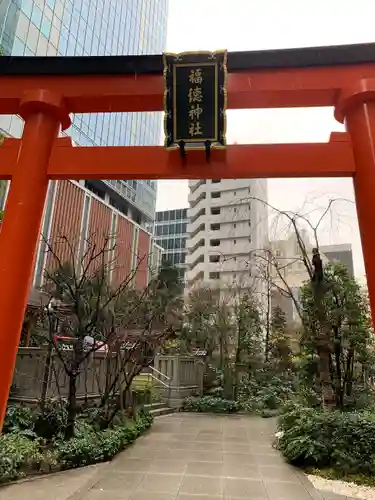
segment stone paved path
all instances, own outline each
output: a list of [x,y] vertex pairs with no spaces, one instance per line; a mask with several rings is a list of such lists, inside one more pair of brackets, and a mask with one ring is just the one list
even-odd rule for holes
[[247,500],[346,500],[341,496],[321,496],[311,485],[305,476],[285,463],[279,453],[272,448],[276,421],[256,417],[232,416],[215,416],[195,414],[175,414],[157,420],[148,434],[142,437],[131,447],[119,455],[115,460],[92,473],[85,484],[81,484],[75,493],[70,492],[64,497],[56,491],[56,477],[64,477],[58,484],[70,484],[70,478],[80,473],[76,470],[53,477],[26,482],[0,489],[1,500],[115,500]]

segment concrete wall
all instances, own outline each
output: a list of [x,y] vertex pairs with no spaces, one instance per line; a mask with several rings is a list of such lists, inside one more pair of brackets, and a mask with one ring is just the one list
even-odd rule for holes
[[[54,350],[50,358],[48,348],[31,348],[25,347],[18,350],[16,365],[13,378],[13,384],[15,391],[13,398],[32,401],[40,400],[45,386],[47,398],[64,397],[68,395],[68,381],[62,362]],[[154,384],[159,387],[162,399],[172,407],[180,407],[184,399],[192,395],[202,394],[203,386],[204,365],[198,357],[188,356],[170,355],[172,356],[157,355],[153,363],[156,371],[148,370],[153,376]],[[88,357],[86,363],[81,365],[82,371],[77,380],[77,398],[97,398],[105,389],[108,380],[112,380],[117,372],[117,366],[120,360],[115,354],[108,358],[104,352],[97,351]]]
[[[13,378],[13,384],[15,388],[15,396],[28,399],[40,399],[42,395],[44,383],[46,384],[46,394],[48,398],[52,398],[60,396],[65,398],[68,394],[68,378],[66,374],[62,363],[55,350],[53,352],[49,362],[49,357],[48,348],[19,348],[17,356],[16,365]],[[82,374],[79,375],[77,381],[77,396],[82,397],[86,396],[93,397],[103,393],[106,385],[106,378],[108,373],[110,380],[116,372],[116,365],[119,361],[114,355],[111,359],[106,358],[105,353],[97,352],[89,356],[84,364],[82,364]]]

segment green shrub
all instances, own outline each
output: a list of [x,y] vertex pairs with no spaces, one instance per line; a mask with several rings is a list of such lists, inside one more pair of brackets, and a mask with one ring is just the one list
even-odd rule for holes
[[46,439],[50,440],[55,437],[63,435],[68,422],[68,413],[66,405],[64,402],[54,401],[47,401],[45,405],[42,413],[39,413],[36,419],[34,428],[37,435]]
[[326,466],[329,464],[332,452],[332,435],[333,429],[334,413],[317,409],[306,407],[296,404],[288,404],[283,408],[279,421],[279,428],[283,433],[277,445],[287,459],[294,464],[302,466],[313,465]]
[[148,384],[143,387],[135,388],[132,390],[132,394],[134,399],[134,404],[137,406],[141,406],[146,404],[150,404],[152,401],[152,392],[153,387],[152,384]]
[[265,408],[261,410],[260,409],[259,413],[262,418],[272,418],[278,416],[280,412],[279,409],[271,409]]
[[279,428],[282,434],[278,442],[278,447],[289,461],[300,466],[311,466],[321,468],[329,467],[339,471],[342,475],[359,474],[375,474],[375,414],[368,412],[352,412],[328,411],[306,407],[291,403],[284,408],[279,420]]
[[205,395],[210,396],[221,398],[223,398],[224,394],[224,390],[223,387],[217,386],[219,387],[212,387],[208,389],[205,391]]
[[294,393],[292,374],[286,373],[283,375],[276,374],[270,369],[266,367],[243,377],[239,385],[237,398],[242,408],[246,411],[254,411],[263,414],[267,414],[266,410],[276,410],[280,408],[284,402],[289,400]]
[[43,451],[42,446],[43,443],[38,439],[33,440],[21,435],[13,433],[5,434],[0,437],[0,482],[6,482],[20,478],[32,472],[43,471],[47,471],[57,464],[55,455],[52,451],[48,450]]
[[152,423],[152,416],[143,409],[138,414],[136,422],[129,422],[125,425],[121,425],[103,431],[97,432],[93,430],[86,432],[67,441],[59,441],[55,444],[59,462],[63,468],[73,468],[109,460],[128,445],[132,443],[142,432],[150,427]]
[[17,405],[10,404],[7,408],[2,431],[4,434],[9,433],[28,434],[33,432],[35,423],[37,416],[35,409],[29,407]]
[[[87,465],[108,460],[131,443],[143,432],[151,426],[153,419],[151,414],[143,409],[138,412],[135,422],[119,415],[116,421],[118,425],[103,431],[98,431],[82,416],[77,419],[76,437],[64,442],[56,429],[54,440],[48,441],[37,436],[33,430],[34,423],[40,418],[36,410],[22,407],[10,407],[7,413],[7,426],[8,432],[0,437],[0,482],[5,482],[20,478],[28,474],[43,471],[47,472],[54,468],[65,469]],[[50,413],[43,428],[50,438],[49,426],[55,421],[57,426],[63,425],[65,421],[64,413],[62,419],[57,416],[61,414],[58,409],[50,408]],[[14,417],[13,428],[10,418]],[[9,432],[10,428],[14,432]]]
[[186,399],[184,403],[183,409],[186,411],[204,412],[225,413],[231,413],[239,411],[239,406],[237,402],[230,400],[223,399],[218,397],[210,396],[204,396],[202,397],[191,397]]

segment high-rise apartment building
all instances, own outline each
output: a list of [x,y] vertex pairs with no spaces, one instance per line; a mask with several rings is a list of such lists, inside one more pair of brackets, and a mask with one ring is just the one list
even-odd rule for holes
[[177,267],[179,270],[181,280],[185,282],[185,274],[187,267],[186,261],[187,251],[187,240],[188,236],[187,229],[188,222],[187,215],[187,208],[173,210],[159,211],[156,213],[155,228],[155,233],[156,243],[163,248],[163,253],[162,262],[168,262]]
[[[0,47],[4,55],[25,56],[68,56],[133,55],[161,53],[165,51],[168,7],[168,0],[0,0]],[[68,133],[78,145],[152,145],[159,144],[161,137],[161,116],[155,113],[98,113],[77,115],[73,116],[73,123]],[[154,219],[156,196],[156,181],[88,181],[85,186],[110,204],[142,226]],[[22,120],[16,116],[4,116],[0,117],[0,132],[16,137],[21,137],[23,125]]]
[[190,190],[188,215],[189,221],[188,229],[187,286],[189,290],[197,286],[206,285],[213,287],[243,289],[261,293],[259,281],[256,271],[252,265],[252,252],[266,247],[268,243],[268,212],[267,205],[258,200],[267,201],[267,180],[231,179],[213,179],[189,181]]

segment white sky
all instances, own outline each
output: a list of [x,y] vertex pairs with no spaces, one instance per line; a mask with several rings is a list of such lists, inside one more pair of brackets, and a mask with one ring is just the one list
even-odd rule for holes
[[[170,0],[170,9],[167,50],[173,52],[192,50],[208,50],[227,49],[231,51],[285,48],[369,42],[375,42],[375,0],[316,0],[312,2],[287,0]],[[273,179],[268,181],[269,202],[278,208],[285,210],[298,210],[309,200],[308,207],[324,206],[332,197],[347,200],[335,204],[335,209],[326,222],[320,236],[320,244],[343,243],[352,243],[357,277],[361,278],[364,273],[351,179]],[[334,120],[332,108],[309,109],[245,110],[228,112],[228,142],[249,143],[305,142],[326,142],[331,131],[344,129]],[[188,187],[186,181],[172,181],[159,181],[157,209],[179,208],[187,206]]]

